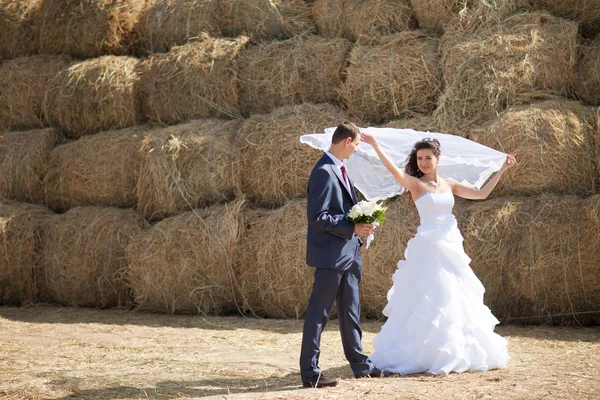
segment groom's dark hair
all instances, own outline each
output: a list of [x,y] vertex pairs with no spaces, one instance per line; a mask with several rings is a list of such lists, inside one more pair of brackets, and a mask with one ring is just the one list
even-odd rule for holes
[[360,129],[353,122],[346,121],[337,126],[337,127],[333,134],[332,139],[332,144],[337,144],[349,137],[354,140],[361,135]]

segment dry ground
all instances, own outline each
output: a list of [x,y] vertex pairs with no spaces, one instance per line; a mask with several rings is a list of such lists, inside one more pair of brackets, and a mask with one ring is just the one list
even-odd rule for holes
[[[327,389],[301,389],[297,365],[302,322],[293,320],[265,320],[230,317],[171,316],[119,310],[102,310],[47,307],[17,308],[0,307],[0,397],[4,399],[71,399],[145,398],[296,399],[332,398],[337,399],[376,398],[428,399],[600,399],[600,328],[517,327],[513,326],[499,327],[498,332],[508,338],[512,359],[507,369],[482,373],[451,374],[447,376],[418,375],[392,378],[354,380],[344,359],[336,320],[329,326],[323,338],[321,366],[328,375],[343,377],[339,387]],[[368,321],[363,323],[365,349],[372,352],[370,341],[380,329],[381,322]]]

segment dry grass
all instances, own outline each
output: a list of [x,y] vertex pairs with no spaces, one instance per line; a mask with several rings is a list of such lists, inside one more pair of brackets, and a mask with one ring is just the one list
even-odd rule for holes
[[468,0],[409,0],[419,24],[419,29],[430,30],[436,32],[441,32],[445,24],[451,20],[459,17],[459,13],[467,9],[468,4]]
[[[427,131],[436,132],[441,132],[441,128],[439,126],[437,120],[433,116],[429,115],[422,115],[411,118],[402,119],[394,120],[390,121],[383,126],[387,127],[399,129],[410,129],[427,132]],[[455,132],[454,134],[460,135],[460,132]]]
[[8,132],[0,133],[0,180],[0,198],[42,204],[44,197],[43,179],[46,172],[50,153],[57,142],[59,136],[55,129],[44,129],[24,132]]
[[24,57],[5,61],[0,67],[0,129],[10,129],[14,130],[40,128],[45,125],[45,119],[43,113],[43,101],[47,91],[50,87],[50,82],[62,71],[67,69],[71,62],[70,56],[37,55],[36,56]]
[[102,130],[121,128],[135,125],[139,120],[138,77],[136,71],[136,66],[139,62],[136,58],[121,56],[106,56],[74,63],[67,69],[61,71],[49,85],[44,102],[44,112],[50,124],[63,130],[72,138],[78,138],[84,135]]
[[519,101],[518,96],[523,93],[538,90],[552,91],[558,94],[564,94],[574,79],[574,72],[577,36],[577,24],[542,13],[525,13],[506,18],[502,23],[482,27],[474,33],[462,34],[460,30],[450,36],[443,45],[442,63],[445,85],[444,93],[440,97],[435,115],[447,130],[478,124]]
[[345,60],[350,48],[350,42],[344,39],[333,39],[316,36],[298,36],[289,40],[272,42],[249,48],[240,58],[239,85],[240,102],[243,114],[267,113],[280,106],[298,104],[305,102],[337,102],[338,97],[337,91],[342,80],[342,72],[345,66]]
[[404,32],[381,38],[372,43],[355,45],[349,56],[350,65],[346,71],[347,76],[340,90],[340,95],[350,114],[362,119],[377,122],[399,117],[409,117],[433,111],[439,94],[442,77],[438,49],[439,40],[428,37],[418,32]]
[[598,314],[577,314],[597,310],[600,299],[597,295],[598,259],[590,254],[597,254],[594,232],[598,230],[596,212],[597,202],[589,201],[587,209],[589,216],[585,221],[581,200],[573,196],[544,195],[536,197],[500,199],[475,203],[470,208],[467,226],[464,231],[466,248],[473,260],[473,268],[486,288],[486,301],[496,316],[509,322],[518,323],[592,324],[598,322]]
[[127,207],[134,207],[137,203],[136,187],[140,165],[140,150],[146,127],[137,127],[120,130],[105,132],[95,135],[86,136],[76,141],[58,146],[51,151],[44,179],[45,204],[54,210],[61,211],[77,206],[92,205]]
[[586,195],[595,193],[599,179],[595,163],[596,117],[594,110],[579,103],[562,100],[538,103],[510,108],[481,129],[473,132],[471,138],[477,142],[504,152],[514,154],[518,162],[517,166],[509,171],[494,191],[494,195],[526,195],[547,192]]
[[205,119],[165,128],[155,129],[146,136],[141,151],[141,166],[137,186],[138,210],[151,219],[163,217],[224,201],[233,200],[236,193],[234,166],[233,140],[242,122]]
[[236,160],[238,185],[246,197],[254,203],[269,207],[283,205],[288,199],[306,196],[308,179],[314,165],[322,155],[321,152],[299,142],[299,137],[304,134],[322,133],[325,128],[336,126],[347,119],[346,113],[330,104],[315,104],[306,103],[301,105],[281,107],[269,114],[255,114],[246,120],[240,129],[236,141]]
[[42,247],[42,238],[45,230],[53,217],[52,213],[44,207],[4,200],[0,200],[0,304],[15,304],[32,303],[48,300],[40,291],[40,285],[43,279],[42,271],[44,266]]
[[292,200],[282,207],[271,211],[263,210],[250,210],[245,214],[246,231],[240,244],[239,259],[239,280],[242,292],[250,307],[259,315],[277,318],[298,318],[305,313],[313,283],[314,269],[306,266],[306,237],[307,231],[306,208],[306,200]]
[[0,0],[0,32],[3,32],[0,36],[0,60],[12,58],[32,54],[37,52],[37,42],[32,28],[34,15],[40,6],[41,0]]
[[598,22],[600,19],[600,0],[571,0],[567,2],[560,0],[532,0],[535,7],[546,10],[561,17],[573,20],[581,24],[584,29],[593,29],[597,30],[599,26]]
[[387,35],[416,28],[417,24],[409,0],[379,0],[375,1],[355,0],[340,0],[336,1],[326,0],[316,0],[312,6],[312,13],[317,25],[320,34],[326,36],[343,37],[351,41],[356,41],[360,38],[373,38],[379,35]]
[[203,34],[199,42],[173,48],[169,53],[152,55],[140,65],[141,91],[143,113],[154,123],[159,124],[179,123],[195,118],[230,117],[240,115],[237,87],[238,71],[238,58],[240,51],[248,44],[248,38],[226,39],[213,38]]
[[[600,328],[500,327],[496,331],[508,339],[511,361],[505,370],[435,376],[420,374],[379,379],[354,379],[344,356],[336,321],[332,321],[323,334],[320,363],[326,375],[343,378],[337,387],[326,389],[302,389],[298,366],[303,321],[258,319],[161,315],[112,310],[75,309],[50,307],[28,308],[5,308],[0,308],[0,325],[2,329],[3,356],[0,360],[0,396],[9,399],[83,398],[88,399],[190,398],[267,399],[398,399],[466,400],[492,397],[501,400],[554,398],[559,400],[595,399],[600,388]],[[382,322],[362,321],[363,345],[368,355],[372,352],[371,340],[380,329]]]
[[49,53],[65,53],[80,58],[91,58],[109,54],[116,55],[131,54],[132,40],[132,31],[138,20],[142,11],[143,1],[126,0],[40,0],[41,4],[35,15],[35,32],[37,37],[40,52]]
[[126,257],[126,246],[139,234],[146,223],[142,216],[131,210],[97,207],[77,207],[53,219],[47,228],[44,243],[43,258],[44,266],[43,287],[47,290],[51,301],[64,305],[98,307],[123,306],[131,304],[130,290],[126,280],[128,267]]
[[129,279],[134,296],[134,301],[137,308],[143,310],[172,313],[209,314],[220,314],[233,311],[244,306],[240,297],[234,269],[234,262],[242,227],[241,222],[243,199],[226,205],[185,212],[159,222],[150,229],[137,237],[127,250],[129,269]]
[[589,104],[600,105],[600,34],[595,39],[580,46],[580,53],[576,68],[577,72],[577,78],[574,83],[574,89],[577,96],[582,100]]

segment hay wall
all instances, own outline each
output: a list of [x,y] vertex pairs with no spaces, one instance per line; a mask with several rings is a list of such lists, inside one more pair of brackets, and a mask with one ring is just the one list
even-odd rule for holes
[[312,13],[320,34],[324,36],[343,37],[351,41],[356,41],[360,39],[373,38],[379,35],[387,35],[416,28],[417,24],[412,8],[408,0],[386,0],[372,1],[340,0],[336,1],[326,0],[316,0],[312,6]]
[[128,267],[126,259],[126,249],[132,239],[140,233],[146,223],[142,216],[134,211],[114,208],[90,207],[77,207],[53,219],[47,228],[44,243],[44,284],[52,301],[65,305],[97,307],[124,306],[131,304],[131,297],[126,278]]
[[40,4],[39,0],[0,0],[0,32],[3,32],[0,36],[0,60],[13,58],[30,54],[37,52],[37,43],[35,39],[35,35],[32,28],[34,15]]
[[45,207],[28,204],[24,204],[11,201],[0,200],[0,304],[25,304],[48,300],[41,288],[43,277],[43,259],[42,242],[45,229],[55,216]]
[[244,305],[239,295],[234,268],[234,262],[242,227],[241,221],[243,202],[240,201],[223,206],[214,206],[208,209],[185,212],[159,222],[136,238],[127,251],[129,270],[129,276],[136,306],[140,310],[174,313],[205,314],[220,314],[233,311]]
[[238,253],[239,279],[241,291],[250,308],[259,315],[280,318],[301,318],[305,313],[314,280],[314,269],[306,266],[306,237],[307,231],[306,208],[306,200],[292,200],[280,208],[271,211],[265,210],[248,210],[245,215],[246,231],[242,239]]
[[573,315],[573,313],[597,310],[600,298],[594,297],[597,293],[598,268],[596,248],[586,247],[596,245],[593,238],[588,235],[598,229],[595,220],[587,219],[586,224],[581,224],[585,219],[581,200],[573,196],[544,195],[530,198],[514,198],[473,203],[469,211],[468,223],[464,231],[466,249],[472,260],[472,267],[486,288],[486,302],[497,317],[510,323],[538,323],[542,322],[561,323],[580,323],[584,325],[593,322],[594,315]]
[[585,195],[590,195],[596,192],[600,178],[595,163],[595,153],[597,117],[593,108],[584,106],[577,102],[561,101],[550,101],[530,105],[513,107],[501,114],[482,129],[472,133],[471,139],[485,145],[514,155],[518,161],[517,165],[509,170],[493,192],[493,196],[540,194],[546,192]]
[[595,39],[580,46],[579,57],[576,68],[577,72],[577,78],[574,83],[574,89],[577,96],[582,100],[589,104],[600,105],[600,34]]
[[347,119],[346,113],[330,104],[314,104],[306,103],[298,106],[287,106],[279,108],[269,114],[256,114],[247,119],[239,130],[235,146],[235,154],[238,184],[241,192],[253,203],[268,207],[276,207],[285,204],[288,199],[306,196],[308,179],[316,161],[322,156],[322,152],[300,143],[298,138],[303,134],[308,134],[322,132],[324,128],[336,126]]
[[140,65],[139,72],[141,83],[142,111],[151,122],[158,124],[172,124],[186,121],[190,119],[220,117],[227,118],[239,116],[240,112],[237,87],[238,71],[238,56],[249,40],[245,37],[234,39],[220,39],[203,35],[199,42],[173,48],[169,53],[152,55]]
[[345,66],[345,60],[350,48],[350,42],[344,39],[332,39],[315,36],[301,36],[283,41],[276,41],[248,48],[240,58],[239,83],[239,93],[242,112],[246,115],[258,113],[267,113],[280,106],[311,102],[315,103],[324,102],[336,103],[338,99],[337,91],[342,80],[342,72]]
[[55,129],[44,129],[22,132],[0,132],[0,198],[10,199],[25,202],[41,204],[44,198],[43,180],[47,170],[50,153],[60,137]]
[[188,123],[153,130],[147,134],[140,150],[141,164],[137,186],[138,210],[150,219],[160,218],[184,211],[190,211],[196,208],[235,199],[236,191],[233,145],[234,138],[241,124],[240,121],[206,120],[197,120]]
[[527,13],[509,17],[500,24],[482,28],[460,40],[460,34],[455,34],[443,45],[442,64],[445,83],[445,89],[439,100],[435,114],[444,128],[451,131],[481,123],[507,107],[519,103],[518,95],[534,90],[545,90],[560,94],[566,93],[574,78],[574,69],[576,57],[577,29],[576,23],[541,13]]
[[140,150],[146,127],[136,127],[121,130],[105,132],[95,135],[86,136],[76,141],[58,146],[51,151],[44,180],[44,190],[45,204],[54,210],[63,211],[76,206],[97,205],[123,207],[134,207],[137,203],[136,188],[140,165]]
[[340,89],[341,97],[350,114],[362,119],[377,122],[399,117],[408,117],[433,111],[439,93],[442,78],[438,52],[438,40],[417,32],[404,32],[379,39],[370,45],[356,44],[349,55],[349,66],[346,72],[346,79]]
[[132,40],[132,31],[140,16],[144,2],[132,0],[41,0],[41,4],[35,15],[35,31],[39,44],[39,52],[50,53],[62,53],[85,59],[109,54],[116,55],[131,54]]
[[443,26],[450,20],[458,17],[460,11],[467,9],[467,1],[445,0],[409,0],[410,4],[412,7],[420,29],[429,30],[436,32],[443,32]]
[[136,67],[139,61],[131,57],[106,56],[74,63],[69,68],[62,70],[48,86],[43,109],[50,125],[61,128],[69,137],[76,138],[99,131],[133,126],[140,121],[139,113],[138,82]]
[[46,125],[42,107],[45,96],[50,87],[50,83],[61,71],[66,70],[71,61],[69,56],[38,55],[27,57],[22,57],[12,60],[6,60],[0,67],[0,129],[10,129],[14,130],[40,128]]
[[600,26],[600,0],[571,0],[567,2],[560,0],[532,0],[533,5],[538,8],[546,10],[558,16],[576,21],[586,30],[593,29],[597,31]]

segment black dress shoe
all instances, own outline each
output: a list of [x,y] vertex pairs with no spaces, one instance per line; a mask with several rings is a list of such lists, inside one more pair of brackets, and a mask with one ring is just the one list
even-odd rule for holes
[[307,388],[314,388],[333,387],[337,385],[339,381],[339,379],[331,379],[321,374],[317,379],[311,380],[303,381],[303,386]]
[[355,376],[357,379],[362,378],[375,378],[388,377],[392,375],[393,375],[393,373],[386,369],[381,370],[375,367],[370,370],[363,373]]

